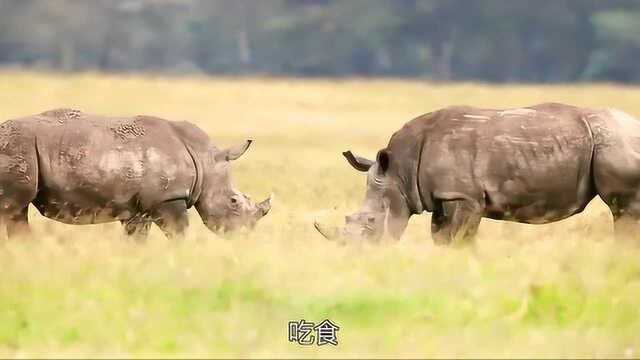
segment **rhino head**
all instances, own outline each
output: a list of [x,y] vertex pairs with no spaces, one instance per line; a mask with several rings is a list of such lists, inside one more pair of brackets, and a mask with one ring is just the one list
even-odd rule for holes
[[261,202],[256,204],[246,195],[236,189],[232,183],[230,173],[230,162],[237,159],[243,155],[249,147],[252,141],[248,140],[240,145],[223,150],[214,152],[211,161],[204,172],[204,179],[202,192],[195,204],[197,210],[206,226],[212,231],[219,233],[223,233],[237,230],[243,227],[253,228],[259,220],[267,214],[271,207],[271,196]]
[[377,241],[385,234],[385,230],[394,238],[400,238],[407,225],[410,214],[402,184],[396,174],[396,170],[392,160],[391,151],[384,149],[379,151],[375,162],[355,155],[348,151],[344,152],[343,155],[352,167],[359,171],[367,173],[367,184],[366,195],[360,209],[356,212],[345,217],[345,226],[341,228],[332,228],[326,227],[316,222],[315,227],[322,235],[330,240],[342,239],[369,240]]

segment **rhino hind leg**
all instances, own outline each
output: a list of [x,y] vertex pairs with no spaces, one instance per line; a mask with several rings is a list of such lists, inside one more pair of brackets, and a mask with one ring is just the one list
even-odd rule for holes
[[1,221],[6,227],[6,234],[8,238],[23,237],[30,236],[31,232],[28,220],[28,210],[30,202],[34,199],[37,192],[33,184],[16,184],[6,185],[0,178],[0,189],[6,189],[4,192],[12,195],[7,197],[0,196],[0,215]]
[[0,216],[6,227],[8,238],[29,234],[28,215],[28,206],[36,197],[38,190],[38,179],[39,175],[37,150],[35,144],[35,138],[19,124],[10,120],[0,125]]
[[637,242],[637,239],[640,234],[640,217],[621,216],[614,219],[614,230],[615,238],[627,242],[632,243]]
[[614,222],[614,234],[615,238],[626,242],[634,242],[640,245],[640,191],[635,190],[640,187],[640,182],[635,179],[625,179],[624,173],[621,175],[614,171],[606,163],[599,168],[600,172],[596,171],[596,176],[595,180],[598,193],[601,198],[608,206],[612,214]]
[[6,226],[7,234],[9,238],[22,237],[27,237],[31,235],[31,232],[28,221],[28,205],[18,212],[6,218]]
[[472,243],[476,234],[482,217],[482,213],[479,205],[468,200],[442,200],[437,202],[436,206],[432,215],[431,230],[433,240],[436,245],[455,245]]
[[163,203],[157,206],[151,213],[152,218],[154,222],[163,232],[170,239],[183,237],[188,226],[187,206],[185,200],[171,200]]
[[617,198],[613,201],[604,201],[608,204],[613,215],[614,223],[614,234],[616,239],[633,244],[640,245],[640,201],[636,200],[635,199],[624,201]]

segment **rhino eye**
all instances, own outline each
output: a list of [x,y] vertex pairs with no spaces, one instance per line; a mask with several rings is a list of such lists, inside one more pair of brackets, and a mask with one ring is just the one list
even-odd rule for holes
[[232,197],[230,200],[230,201],[232,204],[236,204],[237,203],[237,199]]
[[367,221],[371,224],[375,222],[375,217],[368,217]]

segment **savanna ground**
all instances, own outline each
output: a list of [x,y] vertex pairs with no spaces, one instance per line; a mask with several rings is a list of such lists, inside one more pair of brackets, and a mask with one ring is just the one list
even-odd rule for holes
[[[314,218],[336,224],[358,207],[364,193],[364,175],[351,169],[339,153],[347,149],[371,158],[403,123],[420,114],[454,103],[493,107],[522,106],[549,100],[596,107],[616,107],[640,116],[640,88],[605,85],[545,86],[501,86],[470,84],[439,84],[385,80],[306,80],[254,78],[219,78],[42,74],[25,72],[0,72],[0,118],[7,119],[66,105],[89,112],[118,115],[152,114],[175,120],[188,120],[202,127],[222,147],[251,137],[256,142],[245,156],[233,164],[236,186],[256,199],[275,193],[273,209],[253,233],[221,238],[208,232],[192,209],[189,237],[179,243],[167,242],[156,228],[145,245],[123,241],[118,225],[70,226],[56,223],[30,211],[37,241],[9,241],[0,245],[0,357],[65,356],[328,357],[400,356],[405,357],[635,357],[640,356],[640,250],[615,242],[611,235],[611,217],[600,200],[594,200],[583,214],[551,225],[524,225],[483,220],[476,249],[435,248],[427,231],[430,215],[414,216],[402,241],[380,245],[337,245],[322,239],[312,226]],[[338,347],[299,346],[287,340],[287,321],[304,319],[317,322],[327,318],[340,325]]]

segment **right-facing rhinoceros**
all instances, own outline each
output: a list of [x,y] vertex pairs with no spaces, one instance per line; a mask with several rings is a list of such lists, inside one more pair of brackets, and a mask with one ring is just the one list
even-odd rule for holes
[[119,117],[107,117],[92,115],[69,109],[58,109],[31,116],[7,121],[0,125],[0,219],[5,223],[9,237],[29,231],[27,212],[29,204],[33,203],[42,215],[69,224],[91,224],[120,221],[129,235],[145,237],[152,222],[157,224],[168,237],[182,235],[188,225],[187,209],[194,206],[208,228],[214,231],[230,231],[245,225],[251,227],[271,209],[270,198],[256,205],[247,196],[234,189],[230,180],[229,161],[239,158],[248,148],[252,141],[221,151],[213,145],[205,132],[189,122],[173,122],[151,116]]
[[341,237],[379,239],[386,229],[394,237],[401,237],[411,215],[432,211],[431,232],[436,244],[448,244],[457,239],[469,240],[474,237],[482,217],[536,224],[543,224],[563,219],[582,211],[597,194],[609,207],[613,215],[616,235],[626,237],[640,237],[640,121],[616,109],[595,110],[554,103],[548,103],[529,107],[504,110],[492,110],[462,106],[448,107],[419,117],[409,122],[392,136],[387,147],[379,151],[375,162],[358,157],[349,152],[342,153],[354,168],[368,174],[366,198],[359,212],[346,217],[346,228],[329,229],[316,223],[316,228],[326,237]]

